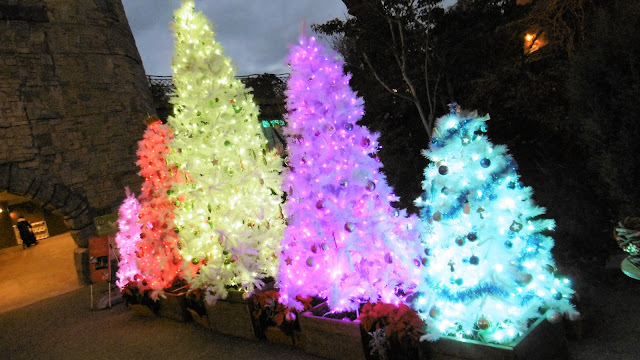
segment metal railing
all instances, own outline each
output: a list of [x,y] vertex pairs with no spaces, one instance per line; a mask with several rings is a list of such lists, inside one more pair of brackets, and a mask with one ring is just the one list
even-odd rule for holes
[[[171,75],[147,75],[149,86],[153,89],[161,89],[163,93],[169,96],[173,96],[175,88]],[[247,80],[256,78],[265,74],[252,74],[248,75],[241,75],[234,77],[243,82]],[[271,74],[286,83],[289,78],[290,74],[288,73],[282,73],[278,74]]]

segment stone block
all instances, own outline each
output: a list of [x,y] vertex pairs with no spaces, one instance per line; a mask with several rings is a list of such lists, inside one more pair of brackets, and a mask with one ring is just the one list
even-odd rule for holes
[[93,224],[93,219],[95,216],[95,212],[91,207],[87,207],[81,212],[73,218],[69,218],[71,221],[71,226],[68,225],[69,228],[74,229],[81,229]]
[[[33,182],[32,182],[24,195],[25,196],[31,198],[36,198],[36,196],[35,196],[38,192],[43,183],[43,182],[47,182],[43,176],[34,176]],[[25,163],[21,163],[22,166]]]
[[60,209],[61,213],[71,218],[77,217],[83,210],[88,208],[89,206],[85,198],[79,196],[75,194],[71,194],[68,199],[64,207]]
[[47,181],[43,181],[37,189],[32,196],[40,201],[44,205],[42,206],[47,206],[54,192],[54,186],[51,182]]
[[54,187],[54,191],[53,195],[50,200],[50,205],[57,209],[64,207],[67,199],[71,193],[67,186],[60,184],[56,184]]
[[10,163],[3,163],[5,164],[0,164],[0,189],[7,190],[9,187],[11,175],[11,168],[12,164]]
[[89,262],[89,253],[88,248],[75,248],[74,251],[74,262],[78,279],[78,283],[81,285],[91,285],[90,279]]
[[302,313],[298,318],[300,323],[301,334],[304,338],[304,346],[305,352],[330,359],[334,359],[365,360],[364,347],[363,349],[359,320],[349,321],[329,318],[319,315],[329,310],[326,303],[322,303],[310,310]]
[[51,134],[50,132],[48,133],[43,133],[33,137],[34,141],[34,145],[39,148],[46,147],[51,147],[52,143]]
[[78,247],[83,248],[88,247],[89,243],[89,239],[96,234],[95,226],[92,224],[86,227],[79,230],[70,230],[70,234]]
[[[56,153],[56,151],[55,147],[51,146],[45,146],[40,149],[40,155],[44,157],[57,154]],[[51,162],[46,160],[45,160],[45,162]],[[55,159],[55,156],[52,158]]]
[[29,188],[34,180],[35,176],[33,171],[31,170],[19,168],[18,166],[14,166],[11,170],[11,177],[10,184],[7,190],[15,194],[19,195],[23,195],[27,193]]
[[0,20],[6,21],[11,20],[18,21],[41,22],[49,22],[47,11],[42,3],[32,5],[20,4],[7,4],[6,2],[0,5]]
[[[37,157],[36,159],[27,161],[22,161],[20,164],[21,167],[32,169],[37,169],[40,165],[40,161]],[[30,151],[29,154],[31,153]]]
[[227,298],[223,300],[219,300],[214,304],[205,303],[206,311],[210,326],[213,331],[224,334],[239,337],[250,340],[258,340],[255,331],[250,309],[250,301],[243,298],[244,292],[234,290],[230,290]]

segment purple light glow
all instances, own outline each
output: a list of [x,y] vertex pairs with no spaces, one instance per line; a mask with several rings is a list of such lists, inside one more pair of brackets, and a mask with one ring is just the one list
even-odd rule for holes
[[[421,249],[415,226],[417,219],[406,215],[390,218],[380,217],[380,213],[392,213],[391,204],[380,199],[396,199],[379,168],[383,165],[368,155],[377,149],[378,134],[372,134],[366,127],[355,125],[364,113],[363,102],[348,86],[349,75],[342,74],[342,61],[334,60],[336,56],[325,56],[325,48],[311,39],[300,39],[300,46],[293,47],[290,56],[292,74],[288,83],[288,125],[283,129],[286,135],[302,141],[289,141],[289,158],[290,168],[286,169],[282,189],[289,192],[289,199],[283,208],[287,214],[291,214],[282,244],[282,253],[280,257],[280,284],[281,300],[310,295],[326,296],[332,309],[355,309],[360,302],[382,300],[399,302],[396,285],[409,293],[409,285],[418,281],[413,263],[414,257]],[[390,263],[384,259],[386,253],[394,254],[394,261]],[[323,199],[321,210],[317,207],[318,198]],[[363,151],[362,139],[368,139]],[[292,176],[292,168],[296,169],[297,177]],[[370,183],[377,184],[374,188],[366,186]],[[288,306],[297,306],[293,300]],[[317,126],[325,122],[332,125]],[[316,55],[305,57],[307,53]]]

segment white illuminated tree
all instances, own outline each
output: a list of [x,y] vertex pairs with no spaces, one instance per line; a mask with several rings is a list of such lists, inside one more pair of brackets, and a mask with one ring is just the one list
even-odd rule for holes
[[234,286],[249,291],[262,287],[265,277],[275,277],[277,270],[277,257],[284,226],[281,211],[280,174],[282,161],[275,153],[266,151],[267,141],[262,133],[258,119],[258,109],[251,94],[240,81],[234,78],[235,72],[230,59],[224,56],[221,44],[216,41],[212,26],[202,13],[194,11],[194,2],[186,1],[175,13],[173,27],[175,34],[175,54],[172,65],[176,96],[172,100],[175,111],[168,121],[175,134],[171,144],[174,153],[169,157],[188,177],[185,182],[173,184],[172,194],[176,199],[175,222],[180,238],[179,243],[184,260],[185,279],[193,286],[205,289],[210,302],[227,296],[227,287]]
[[541,218],[546,209],[533,204],[531,187],[522,186],[517,173],[517,165],[505,146],[492,144],[485,135],[488,116],[480,117],[475,114],[465,114],[452,104],[452,113],[437,120],[430,147],[424,153],[432,162],[425,170],[424,194],[415,201],[421,209],[421,216],[429,262],[419,287],[422,296],[416,301],[415,306],[427,324],[428,338],[433,340],[442,334],[500,343],[510,341],[526,331],[532,322],[543,316],[557,322],[566,313],[572,318],[578,314],[569,300],[573,293],[568,280],[557,277],[551,250],[555,241],[547,234],[555,227],[554,220]]

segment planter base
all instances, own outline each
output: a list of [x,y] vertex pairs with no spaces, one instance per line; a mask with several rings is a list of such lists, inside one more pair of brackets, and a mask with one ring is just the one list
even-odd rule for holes
[[138,304],[129,304],[128,307],[132,310],[134,314],[141,316],[152,317],[156,316],[156,314],[148,307],[144,305]]
[[506,345],[489,344],[471,340],[467,340],[450,337],[442,337],[434,342],[423,341],[420,345],[421,359],[440,360],[478,360],[482,359],[505,360],[563,359],[568,359],[567,341],[562,323],[553,324],[542,317],[534,323],[529,331],[521,337]]
[[250,312],[249,301],[243,298],[243,292],[231,290],[226,299],[217,301],[214,305],[210,305],[205,302],[205,306],[210,327],[212,331],[243,338],[251,340],[258,340],[254,331],[253,320]]
[[158,311],[158,315],[182,322],[189,320],[189,314],[186,308],[186,295],[183,293],[175,294],[169,293],[165,293],[166,298],[159,297],[159,301],[160,305]]
[[277,327],[268,327],[264,330],[264,334],[268,341],[273,343],[284,344],[290,346],[295,346],[300,348],[304,348],[304,338],[297,332],[293,339]]
[[206,314],[202,315],[198,314],[198,312],[190,308],[187,308],[187,310],[194,321],[199,324],[206,328],[211,329],[210,325],[209,324],[208,316]]
[[[331,359],[340,360],[364,360],[365,358],[360,331],[360,320],[348,321],[340,320],[316,316],[313,315],[312,310],[302,313],[299,317],[301,332],[304,339],[304,349],[307,353]],[[316,308],[325,305],[320,303]]]

